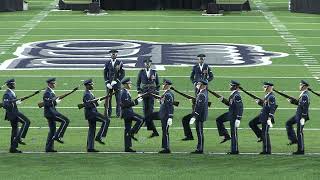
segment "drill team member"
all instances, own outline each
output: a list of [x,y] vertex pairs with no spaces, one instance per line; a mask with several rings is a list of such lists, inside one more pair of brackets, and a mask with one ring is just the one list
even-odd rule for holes
[[[144,118],[134,112],[132,107],[139,104],[139,102],[142,102],[142,97],[140,97],[134,100],[132,100],[129,90],[131,90],[132,83],[130,79],[131,78],[126,78],[122,80],[123,89],[122,89],[120,98],[121,102],[120,104],[121,106],[121,118],[123,118],[125,127],[124,134],[125,152],[137,152],[131,148],[132,146],[132,141],[131,139],[137,140],[134,136],[135,133],[136,135],[143,124]],[[135,125],[132,128],[132,121],[136,121]]]
[[[227,154],[239,154],[238,145],[238,136],[237,129],[240,125],[240,121],[242,117],[243,111],[243,105],[241,96],[239,92],[239,89],[240,83],[237,82],[232,80],[230,83],[230,89],[232,92],[228,100],[224,101],[225,102],[229,102],[225,105],[229,106],[229,111],[223,114],[216,119],[217,126],[219,134],[219,135],[224,137],[224,139],[220,142],[223,143],[231,139],[231,151]],[[223,123],[227,121],[230,121],[231,137],[230,139],[230,136],[228,132]],[[224,97],[221,97],[220,100],[223,101]]]
[[[111,59],[105,63],[104,74],[104,78],[107,91],[107,94],[112,94],[113,92],[115,93],[116,103],[116,116],[120,118],[120,94],[121,82],[122,80],[125,76],[125,71],[123,68],[123,62],[117,59],[118,50],[111,50],[110,49],[109,54],[111,53]],[[106,99],[106,107],[108,107],[109,108],[105,110],[106,112],[105,114],[109,117],[111,117],[112,111],[112,95],[111,97]]]
[[[5,117],[5,121],[6,120],[10,121],[12,129],[11,132],[11,143],[9,152],[12,153],[21,153],[21,151],[17,149],[19,144],[25,145],[25,143],[21,139],[25,138],[29,128],[30,124],[30,120],[24,115],[20,112],[19,111],[17,105],[21,104],[22,102],[21,101],[17,99],[15,92],[14,92],[16,84],[14,79],[6,80],[6,84],[8,88],[5,92],[3,96],[3,106],[6,111]],[[18,129],[18,125],[19,121],[22,125],[20,129],[19,131]]]
[[[309,84],[306,81],[302,80],[299,88],[301,92],[300,97],[299,95],[298,103],[296,104],[288,99],[289,102],[298,106],[296,112],[296,114],[286,122],[286,127],[288,138],[290,141],[288,145],[297,144],[298,144],[298,148],[296,152],[292,153],[296,155],[303,154],[304,154],[304,137],[303,130],[305,123],[305,122],[309,120],[309,111],[310,99],[308,91]],[[297,133],[296,135],[293,128],[293,124],[297,124]]]
[[[258,142],[263,142],[263,148],[261,153],[259,154],[271,154],[271,143],[269,133],[269,129],[273,127],[274,119],[274,114],[276,110],[276,99],[273,93],[273,84],[269,82],[265,82],[263,87],[266,94],[264,98],[263,102],[261,102],[257,101],[258,104],[263,103],[263,106],[260,115],[256,117],[252,120],[249,123],[250,128],[253,130],[257,137],[261,139],[262,140],[258,140]],[[262,131],[258,126],[258,124],[262,124]]]
[[198,90],[196,88],[197,83],[201,80],[207,80],[208,82],[212,81],[214,77],[211,69],[208,64],[204,63],[206,57],[204,54],[200,54],[196,57],[198,57],[198,64],[193,66],[192,71],[190,76],[190,80],[191,80],[195,88],[195,93],[196,95]]
[[198,142],[196,150],[193,152],[191,153],[196,154],[203,154],[204,146],[203,123],[207,120],[208,114],[208,96],[207,87],[208,81],[206,80],[201,80],[197,83],[200,85],[199,90],[199,92],[196,98],[196,102],[193,114],[193,116],[190,121],[190,124],[196,123],[196,128],[198,140]]
[[154,127],[153,120],[161,120],[162,130],[162,146],[163,150],[159,151],[159,153],[171,153],[169,139],[169,128],[172,124],[174,109],[173,103],[174,101],[174,95],[171,91],[170,88],[172,84],[173,83],[169,80],[164,79],[163,84],[163,88],[164,92],[160,99],[160,108],[159,112],[154,112],[148,117],[146,117],[152,121],[150,121]]
[[[147,92],[151,92],[157,94],[159,94],[160,85],[159,84],[159,79],[157,71],[153,69],[151,69],[152,61],[149,59],[145,59],[144,62],[145,64],[145,68],[140,70],[138,75],[137,82],[137,88],[138,94],[146,93]],[[154,97],[150,95],[151,96],[144,96],[143,99],[143,107],[144,117],[149,117],[150,115],[154,110]],[[159,134],[156,129],[156,128],[150,119],[146,118],[145,121],[148,130],[154,131],[153,132],[150,136],[150,138],[154,137],[159,136]]]
[[[45,91],[43,96],[44,108],[44,115],[48,122],[49,130],[45,150],[47,152],[57,152],[54,148],[54,140],[58,142],[63,144],[64,142],[62,139],[67,128],[70,122],[70,120],[66,117],[57,111],[56,108],[57,104],[61,101],[58,97],[56,97],[54,90],[56,86],[56,78],[51,78],[46,81],[48,85],[47,89]],[[61,124],[58,130],[56,132],[56,122],[60,122]]]
[[[101,101],[97,100],[96,99],[92,92],[94,85],[93,81],[90,79],[83,82],[86,89],[83,96],[84,109],[85,117],[88,121],[89,129],[88,128],[87,147],[87,152],[100,152],[94,148],[94,141],[96,141],[103,145],[105,144],[102,139],[106,137],[110,121],[107,116],[105,116],[99,113],[97,109],[97,106],[102,103]],[[102,122],[101,127],[97,135],[95,137],[96,127],[96,122]]]

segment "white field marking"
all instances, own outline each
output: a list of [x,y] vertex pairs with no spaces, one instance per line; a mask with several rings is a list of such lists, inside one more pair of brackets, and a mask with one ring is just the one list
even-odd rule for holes
[[[83,27],[80,29],[89,30],[228,30],[247,31],[274,31],[274,29],[266,29],[260,28],[254,29],[256,28],[251,29],[241,28],[226,28],[220,27],[222,28],[217,27],[209,28],[179,28],[161,27],[147,27],[137,28],[129,27],[125,28],[121,27],[121,28],[106,27],[94,28],[87,27]],[[36,30],[74,30],[78,29],[77,27],[57,28],[38,28],[37,26]],[[291,29],[289,30],[302,31],[320,31],[320,29]],[[0,30],[3,29],[9,30],[12,29],[18,29],[16,28],[10,28],[2,27]]]
[[[81,103],[81,101],[78,102],[77,103],[76,101],[75,106],[69,106],[59,107],[58,105],[57,109],[78,109],[78,106],[77,108],[76,104]],[[42,110],[42,107],[41,109],[37,106],[22,106],[18,108],[21,109],[38,109]],[[191,101],[190,103],[190,107],[175,107],[175,109],[187,110],[191,110]],[[207,108],[210,110],[227,110],[230,108],[220,108],[214,107],[216,108]],[[244,108],[244,110],[261,110],[261,107],[256,107],[254,108]],[[294,107],[296,108],[276,108],[279,110],[295,110],[298,108]],[[320,108],[309,108],[309,110],[320,110]],[[143,107],[138,107],[136,106],[132,108],[135,109],[143,109]],[[154,108],[156,109],[160,109],[160,107],[155,106]],[[104,107],[96,107],[99,109],[104,109]],[[81,109],[81,113],[83,110],[84,109]],[[112,108],[115,109],[115,107]]]
[[[301,55],[297,55],[298,58],[303,62],[306,67],[307,63],[311,63],[309,62],[303,61],[304,58],[313,58],[313,57],[305,47],[303,44],[301,44],[297,38],[308,38],[306,37],[297,37],[290,33],[288,29],[286,28],[285,24],[290,24],[288,23],[283,23],[271,12],[266,4],[260,0],[256,0],[252,1],[254,2],[256,6],[262,13],[267,21],[274,27],[275,31],[277,31],[282,39],[286,42],[291,49],[291,50],[297,54],[298,51],[305,50],[305,52]],[[307,68],[312,75],[315,79],[319,79],[317,77],[320,73],[318,69]],[[318,64],[318,62],[313,60],[312,64]]]
[[[19,40],[26,35],[44,19],[49,13],[51,8],[55,6],[56,2],[57,1],[53,1],[52,3],[47,6],[40,12],[34,16],[31,20],[25,21],[27,23],[21,28],[17,29],[13,34],[14,35],[10,34],[8,39],[7,39],[2,43],[0,43],[1,44],[6,44],[10,43],[11,44],[10,48],[18,43]],[[6,49],[2,49],[4,50],[0,51],[1,54],[5,54],[7,50]],[[23,27],[30,27],[28,28],[23,28]]]
[[[36,127],[32,126],[34,127],[28,127],[31,129],[49,129],[49,127],[47,126],[42,126]],[[309,131],[320,131],[320,128],[304,128],[304,130]],[[286,128],[270,128],[271,132],[272,130],[277,131],[286,131]],[[82,126],[76,127],[71,127],[73,126],[67,128],[70,129],[88,129],[88,127],[80,127]],[[109,129],[124,129],[124,127],[118,126],[110,126]],[[183,130],[183,127],[170,127],[170,130]],[[217,128],[204,127],[203,129],[208,130],[217,130]],[[251,132],[251,128],[238,128],[238,130],[250,130]],[[0,127],[0,129],[10,129],[13,127],[9,127],[10,126],[6,127]],[[142,127],[140,128],[145,130],[148,128],[146,127]],[[197,128],[191,127],[192,130],[194,130]],[[230,128],[228,127],[225,128],[228,130],[230,130]],[[160,125],[159,127],[155,127],[157,128],[161,128]],[[55,128],[59,128],[58,126]]]
[[[32,78],[47,78],[49,77],[64,78],[103,78],[103,76],[97,75],[0,75],[0,77],[6,77],[4,78],[11,77]],[[302,76],[269,76],[266,78],[271,79],[299,79],[303,78],[308,79],[313,79],[313,77],[311,76],[306,76],[308,77]],[[263,79],[267,77],[263,76],[238,76],[235,78],[239,79]],[[174,75],[170,76],[159,76],[162,78],[190,78],[190,76],[183,75],[179,76],[175,76]],[[215,78],[220,78],[225,79],[234,78],[236,77],[234,76],[215,76]],[[127,76],[125,77],[135,78],[138,76]],[[314,66],[312,65],[305,65],[308,66]],[[214,67],[217,68],[219,67]]]
[[[146,151],[138,151],[134,153],[131,153],[119,151],[105,151],[93,153],[89,153],[84,151],[65,151],[67,152],[60,151],[62,152],[57,152],[53,154],[158,154],[161,156],[158,152]],[[231,156],[224,152],[206,152],[203,154],[208,155],[209,155],[218,156],[216,155],[223,156]],[[263,156],[256,152],[245,152],[243,153],[239,152],[241,153],[237,156],[252,155]],[[272,156],[293,156],[292,153],[272,153],[271,157]],[[47,154],[49,153],[39,151],[39,152],[33,151],[35,152],[27,151],[23,151],[22,155],[23,154]],[[305,153],[305,155],[303,155],[303,157],[308,156],[319,156],[320,154],[320,153]],[[186,152],[181,151],[179,152],[171,152],[171,154],[190,154],[191,152],[192,151]],[[0,154],[9,154],[8,152],[4,151],[0,151]],[[200,155],[193,155],[196,156],[202,156]]]

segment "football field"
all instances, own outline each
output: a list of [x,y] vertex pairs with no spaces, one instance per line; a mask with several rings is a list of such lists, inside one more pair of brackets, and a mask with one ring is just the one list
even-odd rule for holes
[[[107,11],[107,15],[95,16],[75,11],[53,11],[57,2],[50,0],[29,0],[29,11],[21,12],[0,13],[0,84],[11,78],[16,78],[16,93],[18,97],[27,95],[46,86],[45,80],[51,77],[57,77],[57,87],[55,91],[57,95],[68,92],[85,80],[91,78],[95,81],[95,97],[105,96],[105,88],[102,68],[97,68],[93,62],[87,66],[82,60],[78,68],[71,68],[77,61],[70,63],[62,56],[57,55],[59,63],[50,67],[50,62],[41,60],[22,61],[16,66],[14,58],[31,58],[36,49],[22,49],[26,43],[57,41],[79,40],[84,41],[123,40],[135,42],[144,42],[146,46],[155,43],[165,46],[171,44],[178,46],[182,43],[189,43],[193,45],[214,44],[229,46],[235,45],[248,47],[253,51],[236,54],[245,57],[260,57],[260,60],[232,65],[221,61],[213,67],[214,79],[208,87],[226,97],[230,96],[229,83],[231,79],[239,81],[243,88],[260,97],[264,96],[262,82],[269,81],[274,83],[276,89],[295,97],[300,95],[299,82],[303,79],[309,82],[313,90],[320,92],[320,15],[292,13],[288,12],[288,0],[251,0],[252,12],[231,12],[215,17],[201,16],[201,12],[193,11]],[[10,132],[10,122],[0,120],[0,179],[107,179],[262,179],[320,179],[320,167],[320,97],[311,94],[310,119],[305,126],[305,156],[291,156],[292,152],[296,151],[297,146],[287,146],[288,141],[284,123],[295,114],[296,106],[289,104],[285,98],[276,95],[278,107],[274,126],[270,131],[273,155],[267,156],[258,155],[262,148],[248,125],[249,121],[260,113],[260,108],[253,99],[242,93],[244,105],[244,113],[238,134],[240,155],[233,156],[223,154],[230,151],[230,142],[219,144],[221,140],[216,129],[216,118],[229,109],[211,94],[208,99],[214,104],[210,107],[208,119],[205,123],[205,155],[192,155],[188,153],[194,150],[197,142],[195,129],[193,128],[195,140],[183,142],[182,117],[191,112],[191,102],[177,94],[175,96],[180,105],[175,110],[173,124],[170,128],[170,143],[173,153],[169,155],[156,154],[161,148],[161,136],[149,140],[150,133],[143,127],[137,135],[139,142],[133,142],[133,148],[140,153],[125,155],[123,141],[123,119],[112,117],[105,145],[96,144],[96,149],[103,152],[96,154],[86,154],[87,122],[84,118],[84,112],[76,107],[81,102],[84,86],[76,92],[64,99],[58,106],[58,110],[72,121],[64,137],[65,144],[55,143],[55,149],[62,153],[52,154],[43,153],[48,131],[47,122],[43,115],[43,110],[36,107],[42,98],[42,93],[23,102],[18,108],[31,120],[31,127],[25,141],[27,145],[18,147],[24,154],[9,154]],[[193,62],[181,62],[181,67],[177,63],[166,66],[158,66],[160,79],[166,78],[172,80],[177,89],[192,95],[194,90],[189,78],[192,66],[184,65],[196,63],[196,54]],[[138,69],[127,68],[126,76],[136,83]],[[277,54],[270,59],[261,58],[263,53]],[[137,105],[134,109],[142,115],[142,105]],[[160,122],[156,122],[158,131],[162,132]],[[4,110],[0,109],[0,117],[4,120]],[[183,54],[178,54],[176,59],[178,63]],[[136,97],[138,92],[132,91],[132,96]],[[159,109],[159,103],[155,102],[155,109]],[[52,56],[59,51],[51,51]],[[104,107],[99,107],[101,113]],[[94,60],[100,62],[102,58]]]

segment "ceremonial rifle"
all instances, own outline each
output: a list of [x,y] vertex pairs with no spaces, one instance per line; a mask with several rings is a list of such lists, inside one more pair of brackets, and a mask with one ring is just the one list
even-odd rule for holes
[[[37,94],[39,94],[42,90],[46,89],[44,88],[45,89],[38,90],[33,93],[30,95],[19,98],[14,100],[13,102],[20,101],[18,100],[23,101],[24,101],[36,95]],[[3,103],[0,103],[0,108],[4,107],[3,106]]]
[[[77,91],[79,88],[79,84],[78,86],[73,89],[73,90],[69,92],[59,96],[53,99],[53,100],[60,99],[61,100]],[[44,106],[44,102],[43,101],[38,103],[38,107],[41,108]]]
[[273,89],[275,92],[284,97],[290,100],[291,103],[297,105],[299,104],[299,101],[297,99],[286,94],[276,90],[277,89]]
[[[161,96],[158,95],[153,93],[149,93],[150,95],[157,99],[161,99]],[[175,101],[173,103],[174,106],[179,106],[179,102]]]
[[[184,97],[190,100],[192,100],[192,102],[194,105],[196,101],[196,97],[194,97],[190,95],[184,93],[178,90],[173,87],[169,88],[174,91]],[[210,101],[209,103],[208,101],[208,105],[210,108],[212,103]]]

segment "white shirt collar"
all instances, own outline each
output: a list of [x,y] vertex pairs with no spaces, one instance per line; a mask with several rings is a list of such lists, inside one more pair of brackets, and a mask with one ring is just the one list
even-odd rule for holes
[[16,96],[15,92],[11,89],[9,87],[8,90],[10,90],[13,95]]
[[230,95],[232,95],[238,90],[233,90]]
[[268,92],[265,96],[265,98],[270,94],[273,92]]
[[307,91],[305,90],[303,91],[302,91],[299,97],[301,97],[304,93],[305,92]]
[[200,70],[202,71],[204,64],[204,62],[202,65],[199,63]]
[[113,59],[115,60],[111,59],[112,66],[114,66],[116,61],[117,61],[117,59]]

